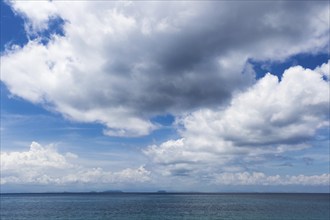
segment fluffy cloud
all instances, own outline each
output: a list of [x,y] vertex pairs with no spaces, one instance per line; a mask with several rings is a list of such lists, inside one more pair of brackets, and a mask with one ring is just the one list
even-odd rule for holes
[[177,140],[170,140],[158,145],[151,146],[144,151],[155,162],[163,166],[166,172],[174,174],[183,169],[189,172],[197,167],[201,170],[208,166],[209,172],[226,171],[223,167],[230,166],[232,162],[236,160],[236,165],[243,161],[248,162],[262,160],[262,156],[268,154],[279,155],[288,151],[296,151],[309,147],[308,143],[316,134],[318,130],[329,127],[329,81],[324,80],[323,75],[318,69],[329,69],[329,62],[314,70],[306,69],[298,66],[287,69],[280,80],[275,76],[268,74],[249,89],[235,96],[228,107],[220,109],[204,109],[196,111],[179,119],[177,123],[181,124],[181,138]]
[[41,31],[48,28],[48,20],[54,18],[57,14],[56,8],[52,5],[50,1],[41,1],[38,3],[38,7],[34,7],[36,5],[29,1],[25,3],[21,3],[20,1],[11,1],[10,3],[17,13],[21,15],[22,17],[26,19],[25,30],[30,34]]
[[59,154],[53,145],[50,145],[46,147],[42,146],[36,142],[31,143],[29,151],[23,152],[15,152],[7,153],[5,152],[1,153],[1,168],[4,172],[8,171],[12,171],[19,170],[25,167],[33,167],[54,168],[63,169],[72,167],[72,164],[68,163],[68,159],[77,157],[76,155],[69,152],[65,155]]
[[[233,98],[229,107],[224,110],[216,111],[207,109],[198,111],[187,116],[182,119],[182,123],[189,134],[214,137],[220,137],[225,141],[231,141],[235,143],[235,146],[255,146],[260,145],[264,146],[276,144],[297,144],[314,136],[316,130],[328,124],[329,116],[329,83],[322,79],[322,75],[315,71],[298,66],[287,69],[284,73],[281,81],[274,75],[268,74],[245,92],[240,94]],[[329,68],[329,62],[326,66]]]
[[108,184],[131,183],[138,183],[150,181],[150,171],[147,170],[142,166],[136,169],[129,168],[116,172],[106,171],[99,167],[95,168],[83,167],[78,160],[78,156],[72,153],[68,152],[64,154],[59,153],[53,145],[45,146],[45,147],[35,142],[33,142],[30,147],[29,151],[19,152],[1,152],[1,184],[48,184],[63,185],[75,183],[90,184]]
[[[133,136],[146,135],[158,127],[149,120],[156,115],[169,113],[177,115],[199,108],[215,107],[226,103],[235,91],[244,89],[253,83],[253,73],[247,59],[266,60],[281,60],[298,53],[324,51],[328,43],[329,35],[328,2],[289,2],[285,1],[257,2],[132,2],[101,2],[87,1],[79,2],[49,1],[45,2],[27,1],[10,1],[9,3],[17,14],[25,18],[28,33],[41,33],[48,28],[53,19],[60,18],[65,21],[63,26],[64,36],[52,35],[47,45],[43,44],[42,35],[30,41],[21,48],[14,45],[1,56],[1,79],[13,94],[34,103],[40,104],[72,120],[87,122],[97,122],[105,125],[105,135]],[[273,119],[279,123],[291,114],[287,115],[278,115]],[[232,123],[230,130],[234,130]]]

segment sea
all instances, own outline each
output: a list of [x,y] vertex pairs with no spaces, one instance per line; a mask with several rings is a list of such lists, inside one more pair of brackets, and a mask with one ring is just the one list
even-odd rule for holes
[[39,193],[37,194],[1,194],[1,220],[94,220],[145,220],[182,219],[193,220],[216,219],[241,220],[245,219],[262,220],[308,220],[330,220],[330,194],[326,193],[312,194],[314,193],[257,193]]

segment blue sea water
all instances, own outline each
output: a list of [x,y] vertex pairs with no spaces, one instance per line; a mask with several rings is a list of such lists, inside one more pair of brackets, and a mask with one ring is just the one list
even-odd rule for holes
[[275,220],[284,219],[298,220],[313,219],[326,220],[330,219],[330,194],[266,194],[262,193],[232,194],[194,194],[166,193],[162,194],[152,193],[120,193],[116,194],[96,193],[77,193],[73,194],[69,193],[49,194],[1,194],[1,220],[45,220],[62,219],[68,220],[72,219],[77,220],[100,220],[117,219],[122,220],[131,219],[136,220],[178,219],[197,220],[212,219],[231,219]]

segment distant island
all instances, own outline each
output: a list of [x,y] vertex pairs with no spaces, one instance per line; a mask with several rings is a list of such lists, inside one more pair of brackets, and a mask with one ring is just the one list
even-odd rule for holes
[[107,190],[100,193],[109,193],[113,194],[120,193],[125,193],[123,191],[119,190]]

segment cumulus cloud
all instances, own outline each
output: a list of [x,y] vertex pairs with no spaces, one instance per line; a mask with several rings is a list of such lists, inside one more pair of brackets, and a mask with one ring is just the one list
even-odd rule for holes
[[[113,2],[87,1],[79,2],[49,1],[42,2],[30,1],[10,1],[9,3],[17,14],[23,17],[30,32],[38,33],[48,29],[50,21],[55,18],[60,18],[65,21],[63,28],[64,36],[53,34],[46,46],[38,37],[30,41],[21,48],[16,46],[4,52],[1,58],[1,78],[12,94],[60,113],[68,119],[85,122],[97,122],[105,125],[105,134],[119,136],[136,136],[148,134],[158,127],[149,119],[154,116],[168,113],[178,115],[200,108],[214,108],[228,102],[233,94],[250,86],[254,81],[253,71],[247,61],[251,59],[260,60],[281,60],[295,54],[307,52],[317,53],[325,50],[329,40],[328,2],[289,2],[285,1],[257,2],[230,2],[226,1],[196,2]],[[278,115],[273,119],[279,123],[283,118],[289,115]]]
[[33,141],[28,151],[18,152],[1,152],[1,184],[38,184],[61,185],[65,185],[74,183],[91,184],[107,184],[130,183],[140,183],[150,181],[150,171],[146,170],[144,166],[141,166],[135,169],[129,168],[117,172],[103,170],[103,169],[99,167],[93,168],[85,167],[79,164],[78,156],[70,152],[62,154],[57,151],[54,145],[43,146]]
[[236,146],[248,146],[282,144],[297,144],[314,136],[316,129],[326,125],[329,119],[329,83],[323,80],[321,76],[314,71],[297,66],[287,69],[284,73],[281,81],[274,75],[268,74],[254,85],[253,87],[233,98],[229,107],[223,111],[201,110],[182,118],[182,122],[187,131],[191,133],[214,136],[218,135],[226,141],[234,141]]
[[[198,169],[205,170],[205,164],[215,170],[226,171],[221,167],[232,166],[233,161],[236,161],[236,166],[245,160],[244,167],[248,162],[261,160],[264,155],[272,154],[280,155],[288,151],[297,151],[310,147],[309,143],[320,129],[326,129],[329,125],[329,81],[325,80],[319,72],[320,67],[312,70],[297,66],[286,69],[280,81],[276,76],[268,74],[257,82],[254,86],[234,96],[229,106],[218,110],[204,109],[196,111],[179,119],[181,138],[176,140],[170,140],[158,145],[153,145],[143,151],[158,164],[162,165],[167,172],[176,173],[178,165],[188,170],[198,164]],[[329,63],[320,66],[325,69],[329,67]]]
[[51,145],[44,147],[36,142],[32,142],[29,151],[23,152],[13,152],[9,153],[3,152],[1,154],[1,169],[4,171],[12,171],[19,170],[23,167],[35,167],[56,168],[63,169],[73,167],[68,161],[69,158],[75,158],[78,156],[69,152],[64,155],[58,153],[53,145]]

